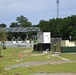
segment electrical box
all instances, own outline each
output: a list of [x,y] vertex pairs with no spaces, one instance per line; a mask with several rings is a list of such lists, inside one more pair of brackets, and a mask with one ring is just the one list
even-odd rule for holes
[[38,39],[38,43],[50,43],[50,40],[51,36],[50,32],[39,32],[37,35]]

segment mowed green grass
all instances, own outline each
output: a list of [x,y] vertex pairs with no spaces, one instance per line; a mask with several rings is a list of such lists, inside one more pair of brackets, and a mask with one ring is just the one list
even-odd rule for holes
[[76,73],[76,63],[67,63],[63,64],[54,64],[50,65],[50,64],[45,65],[33,66],[20,68],[13,69],[5,71],[3,71],[0,75],[4,75],[2,74],[8,75],[12,75],[16,74],[23,75],[28,75],[32,74],[33,75],[35,73],[68,73],[66,72],[72,73]]
[[[46,54],[42,55],[42,53],[38,52],[33,52],[33,49],[31,48],[19,48],[21,47],[15,48],[10,48],[6,47],[8,48],[4,50],[2,50],[2,56],[4,57],[0,58],[0,75],[13,75],[17,74],[22,75],[27,75],[35,73],[54,73],[58,72],[56,73],[61,72],[72,72],[76,73],[76,63],[71,63],[57,64],[53,64],[41,65],[35,66],[25,67],[19,68],[8,70],[5,71],[4,68],[6,66],[18,64],[23,63],[29,62],[33,62],[48,61],[56,61],[61,60],[61,59],[57,57],[53,57],[50,55],[54,54],[50,52]],[[76,60],[76,55],[74,54],[61,54],[60,56],[64,57],[71,60]],[[21,62],[17,62],[16,60],[20,60],[19,56],[20,52],[23,56],[23,60]]]
[[76,60],[76,52],[75,54],[73,53],[63,53],[62,52],[61,57],[71,60]]
[[[60,60],[58,57],[50,57],[50,58],[48,58],[48,55],[51,55],[52,53],[44,54],[43,56],[42,53],[39,52],[34,52],[32,48],[19,48],[19,47],[18,48],[7,48],[8,49],[2,50],[2,55],[4,57],[0,58],[0,60],[1,62],[0,62],[0,66],[3,66],[4,67],[4,66],[8,66],[8,65],[14,65],[14,64],[18,64],[21,63],[21,62],[17,62],[16,60],[20,60],[19,55],[20,55],[20,52],[23,55],[23,61],[22,62],[37,62],[37,61],[47,61],[47,60],[49,61],[49,60]],[[29,51],[29,52],[26,52],[26,51]],[[35,56],[35,55],[38,55],[38,56]],[[30,50],[32,50],[30,51]],[[38,55],[39,54],[39,55]]]

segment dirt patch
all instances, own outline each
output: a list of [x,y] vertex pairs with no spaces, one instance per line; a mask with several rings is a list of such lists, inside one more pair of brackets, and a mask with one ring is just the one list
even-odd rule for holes
[[30,56],[40,56],[45,55],[43,53],[41,54],[33,54]]
[[25,50],[21,53],[27,53],[32,52],[32,50]]
[[16,73],[13,75],[21,75],[21,73]]
[[38,54],[33,54],[29,55],[31,54],[25,54],[31,52],[34,50],[26,50],[21,53],[25,53],[24,57],[25,56],[41,56],[47,54],[49,52],[43,53],[45,52]]
[[0,56],[1,59],[3,56]]

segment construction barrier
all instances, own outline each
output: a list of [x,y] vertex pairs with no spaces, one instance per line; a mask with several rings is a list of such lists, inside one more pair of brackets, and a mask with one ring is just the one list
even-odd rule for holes
[[76,47],[61,47],[61,53],[75,53],[76,51]]

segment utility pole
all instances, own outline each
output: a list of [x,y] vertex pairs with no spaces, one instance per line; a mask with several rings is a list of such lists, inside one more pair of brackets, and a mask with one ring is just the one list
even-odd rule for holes
[[56,1],[57,5],[57,18],[59,18],[59,0]]

